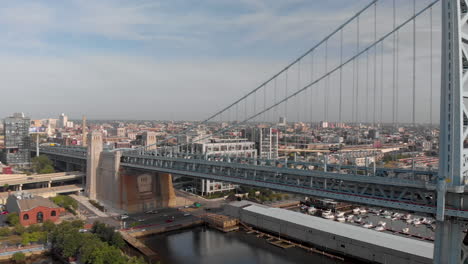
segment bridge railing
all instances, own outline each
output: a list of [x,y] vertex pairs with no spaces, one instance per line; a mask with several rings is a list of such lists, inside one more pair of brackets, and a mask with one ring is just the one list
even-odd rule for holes
[[55,154],[64,154],[79,157],[86,157],[87,155],[87,149],[86,147],[76,146],[45,146],[39,148],[40,153]]
[[223,163],[232,163],[250,165],[262,167],[284,168],[302,171],[308,171],[325,172],[339,174],[351,174],[357,177],[375,177],[401,180],[407,182],[415,182],[433,184],[437,183],[437,171],[427,170],[417,170],[401,168],[374,167],[336,164],[329,164],[317,162],[294,161],[263,159],[247,157],[238,157],[214,155],[195,154],[179,152],[159,152],[153,151],[144,153],[138,152],[129,153],[124,153],[123,157],[162,157],[182,159],[201,160]]

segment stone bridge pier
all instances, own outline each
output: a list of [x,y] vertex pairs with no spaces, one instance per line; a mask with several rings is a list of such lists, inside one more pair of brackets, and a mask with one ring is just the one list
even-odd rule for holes
[[122,152],[117,150],[115,151],[103,151],[102,134],[96,131],[88,135],[87,171],[86,176],[86,192],[90,199],[94,199],[107,206],[130,212],[140,212],[158,208],[175,206],[175,194],[172,183],[172,175],[167,173],[162,173],[148,172],[121,167],[120,163]]

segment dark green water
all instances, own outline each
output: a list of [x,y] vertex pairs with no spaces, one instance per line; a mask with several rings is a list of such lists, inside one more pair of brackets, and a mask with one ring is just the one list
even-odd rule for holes
[[143,239],[144,243],[160,255],[162,264],[261,264],[265,263],[272,264],[288,264],[321,263],[327,264],[336,263],[346,263],[341,261],[335,261],[327,257],[320,255],[308,253],[301,249],[294,248],[284,249],[271,245],[264,239],[258,238],[254,235],[245,233],[241,231],[228,233],[226,234],[219,231],[203,227],[198,227],[191,229],[174,232],[148,237]]

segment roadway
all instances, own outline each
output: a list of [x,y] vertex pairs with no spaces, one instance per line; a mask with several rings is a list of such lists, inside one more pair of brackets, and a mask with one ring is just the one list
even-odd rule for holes
[[7,184],[11,186],[25,184],[37,183],[52,182],[63,181],[74,180],[83,178],[85,174],[82,172],[76,171],[74,172],[64,172],[48,174],[36,174],[32,175],[20,174],[8,174],[0,176],[0,186]]

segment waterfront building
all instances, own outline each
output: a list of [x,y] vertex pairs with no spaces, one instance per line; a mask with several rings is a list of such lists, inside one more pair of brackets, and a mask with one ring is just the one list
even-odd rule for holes
[[20,224],[23,226],[28,226],[34,224],[42,223],[48,220],[55,222],[59,220],[60,213],[64,211],[64,209],[58,206],[48,199],[38,196],[33,196],[28,193],[19,193],[8,196],[6,205],[7,209],[10,213],[14,212],[18,213]]

